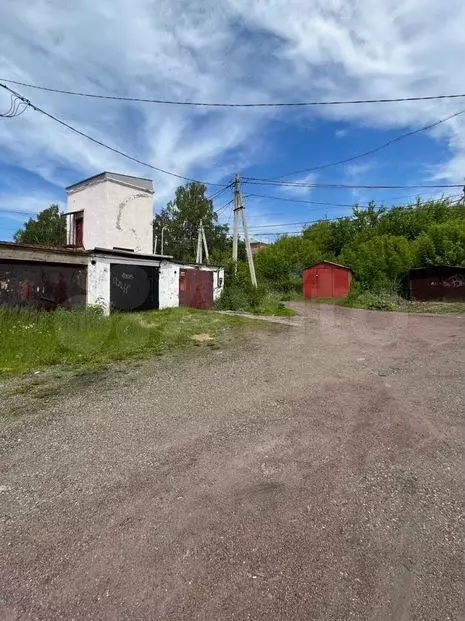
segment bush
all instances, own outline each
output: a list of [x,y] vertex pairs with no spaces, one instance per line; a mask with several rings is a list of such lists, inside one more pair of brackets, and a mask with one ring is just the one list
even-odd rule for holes
[[448,265],[461,266],[465,265],[465,220],[456,220],[433,225],[419,236],[414,244],[415,256],[415,262],[417,266],[438,265]]
[[341,262],[352,268],[358,283],[365,289],[378,293],[388,290],[397,291],[403,279],[413,264],[413,252],[409,241],[403,237],[388,235],[384,235],[371,238],[367,241],[355,242],[344,250],[340,258]]
[[352,292],[351,292],[344,302],[344,306],[355,308],[364,308],[370,310],[389,311],[391,312],[399,309],[400,306],[406,302],[399,296],[387,291],[385,292],[375,293],[368,291],[361,291],[356,289]]

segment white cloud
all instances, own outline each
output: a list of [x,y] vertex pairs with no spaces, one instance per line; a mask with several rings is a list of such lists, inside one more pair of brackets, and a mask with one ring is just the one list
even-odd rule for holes
[[[308,100],[332,98],[376,98],[458,92],[465,82],[463,25],[465,21],[465,6],[461,0],[439,3],[435,0],[312,0],[226,0],[220,3],[213,0],[84,0],[74,5],[47,0],[4,0],[0,6],[0,76],[66,89],[159,98],[241,101]],[[99,139],[155,165],[185,175],[218,181],[248,163],[263,163],[269,121],[277,112],[262,110],[211,110],[140,104],[124,104],[59,96],[16,87],[35,103]],[[148,170],[79,137],[31,110],[19,118],[1,122],[0,161],[27,169],[60,186],[106,169],[152,177]],[[458,110],[460,102],[443,101],[389,105],[367,105],[279,112],[297,121],[315,122],[315,115],[382,128],[415,127]],[[465,116],[434,130],[433,135],[448,142],[451,158],[434,174],[453,182],[462,178],[465,167]],[[165,204],[179,181],[153,172],[156,183],[156,205]],[[0,94],[0,107],[8,104],[9,98]]]
[[14,217],[23,220],[33,216],[39,212],[47,208],[52,204],[58,204],[62,210],[66,209],[64,203],[51,194],[37,193],[30,192],[26,194],[4,194],[0,195],[0,214],[5,214],[12,218]]

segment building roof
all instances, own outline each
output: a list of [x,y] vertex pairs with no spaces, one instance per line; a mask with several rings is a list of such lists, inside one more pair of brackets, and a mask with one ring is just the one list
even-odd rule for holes
[[352,272],[352,270],[350,267],[330,261],[326,260],[323,260],[309,266],[305,267],[302,271],[304,271],[312,268],[322,264],[326,264],[335,266]]
[[409,274],[413,272],[414,273],[418,273],[432,271],[448,271],[452,270],[456,272],[465,272],[465,266],[441,265],[432,265],[428,266],[413,268],[409,269]]
[[46,252],[52,252],[57,253],[78,255],[82,255],[86,254],[86,251],[82,249],[69,248],[65,247],[57,246],[37,245],[33,244],[25,244],[13,242],[0,241],[0,249],[3,248],[17,250],[17,251],[24,250],[28,250]]
[[67,192],[76,190],[83,186],[85,186],[97,182],[109,180],[125,184],[143,190],[153,193],[153,182],[149,179],[105,171],[96,175],[92,176],[77,183],[71,185],[66,188]]
[[171,255],[153,254],[148,254],[113,248],[111,249],[97,247],[93,249],[86,251],[88,255],[89,254],[102,254],[134,258],[149,259],[163,259],[170,260],[174,258]]
[[71,248],[40,245],[22,244],[11,242],[0,242],[0,258],[10,258],[19,259],[19,255],[26,253],[29,260],[34,260],[41,261],[45,255],[67,255],[71,257],[80,257],[82,258],[97,254],[114,256],[119,257],[126,257],[145,260],[150,259],[161,260],[159,259],[171,260],[173,256],[167,255],[161,255],[145,254],[124,250],[116,249],[96,248],[89,250]]

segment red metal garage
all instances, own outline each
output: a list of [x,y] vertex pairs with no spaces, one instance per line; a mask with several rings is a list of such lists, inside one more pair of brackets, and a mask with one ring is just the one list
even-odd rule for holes
[[349,294],[352,280],[352,271],[348,267],[327,261],[323,261],[319,263],[303,270],[303,297],[312,299],[319,298],[344,298]]
[[179,305],[184,306],[201,309],[210,309],[213,305],[213,272],[193,268],[191,269],[180,269],[179,278]]

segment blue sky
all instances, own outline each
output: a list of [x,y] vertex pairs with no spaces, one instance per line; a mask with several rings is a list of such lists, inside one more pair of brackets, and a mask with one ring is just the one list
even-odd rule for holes
[[[161,99],[252,102],[399,97],[463,92],[465,88],[464,39],[465,5],[458,0],[439,3],[435,0],[312,0],[226,0],[220,3],[213,0],[102,0],[98,3],[83,0],[72,7],[49,0],[5,0],[0,7],[0,77],[63,89]],[[20,87],[13,87],[39,106],[93,136],[154,165],[183,175],[225,184],[239,171],[242,175],[268,178],[346,158],[465,108],[465,100],[298,109],[200,109],[73,98]],[[178,180],[142,167],[85,140],[30,109],[17,119],[0,119],[0,239],[9,240],[25,218],[55,202],[65,205],[65,186],[107,169],[154,179],[156,212],[172,197]],[[465,114],[430,131],[349,164],[312,173],[290,176],[288,180],[355,185],[461,183],[465,176]],[[417,193],[427,197],[440,195],[441,190],[338,190],[321,188],[282,188],[243,185],[244,193],[280,196],[287,201],[248,197],[247,208],[252,234],[271,240],[271,232],[296,231],[301,227],[289,223],[336,217],[350,213],[350,208],[335,205],[374,200],[388,205],[411,202]],[[9,96],[1,92],[0,111],[9,108]],[[225,192],[217,200],[219,209],[233,196]],[[230,207],[221,210],[222,220],[229,221]],[[331,203],[327,205],[313,205],[291,200]]]

